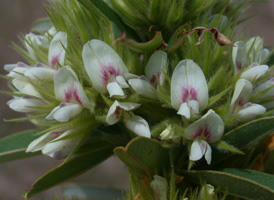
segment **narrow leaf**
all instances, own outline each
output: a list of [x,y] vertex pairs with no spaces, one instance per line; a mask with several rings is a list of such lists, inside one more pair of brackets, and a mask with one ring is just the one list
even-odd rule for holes
[[100,163],[106,159],[112,154],[113,148],[113,147],[108,146],[104,148],[94,152],[80,155],[71,159],[66,162],[59,165],[45,174],[36,181],[29,190],[28,192],[23,193],[23,198],[28,199],[33,196],[41,192],[57,185],[83,173],[89,169],[92,168]]
[[204,181],[209,184],[210,184],[224,192],[228,192],[228,194],[234,195],[245,199],[256,200],[270,199],[274,199],[274,176],[256,171],[244,169],[223,169],[219,171],[203,170],[197,171],[193,170],[185,171],[180,172],[187,178],[191,181],[198,184],[202,181]]
[[35,134],[41,131],[35,130],[27,130],[29,131],[25,131],[14,134],[0,139],[0,162],[4,162],[19,159],[25,158],[37,155],[40,155],[40,152],[32,153],[25,153],[25,151],[30,143],[34,140],[39,137],[39,136]]
[[[236,148],[240,150],[242,150],[254,142],[263,137],[264,137],[273,132],[274,128],[274,117],[264,117],[266,118],[262,118],[255,120],[254,120],[236,128],[225,134],[223,138],[221,139],[226,143],[232,145]],[[214,164],[228,157],[229,156],[233,155],[233,153],[229,152],[218,151],[213,149],[212,164]]]

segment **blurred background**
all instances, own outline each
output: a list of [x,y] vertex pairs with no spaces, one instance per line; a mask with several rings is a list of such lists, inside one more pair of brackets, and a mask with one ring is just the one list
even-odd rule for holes
[[[19,43],[18,36],[20,33],[27,34],[33,21],[39,18],[46,17],[46,13],[44,12],[43,5],[47,3],[47,0],[14,0],[10,1],[0,0],[0,74],[7,74],[3,69],[4,64],[13,63],[24,60],[20,55],[11,48],[11,41]],[[5,163],[0,163],[0,200],[12,200],[21,199],[20,194],[25,190],[31,187],[32,183],[43,174],[61,162],[56,161],[46,156],[39,156],[32,158]],[[237,29],[237,34],[246,33],[251,37],[257,35],[263,37],[265,46],[274,46],[274,0],[270,1],[261,3],[250,3],[252,7],[248,11],[242,18],[249,16],[252,14],[257,13],[255,17],[241,24]],[[87,183],[90,185],[102,187],[107,187],[119,189],[127,189],[127,176],[125,167],[116,157],[112,157],[95,168],[80,176],[70,182]],[[7,95],[0,94],[0,138],[23,130],[34,128],[32,124],[26,122],[18,123],[10,123],[4,122],[4,119],[9,119],[23,116],[9,109],[6,103],[11,97]],[[64,185],[59,186],[34,197],[31,199],[36,200],[53,199],[54,195],[60,198],[61,190]],[[8,90],[7,83],[5,79],[0,79],[0,90],[4,91]],[[235,39],[231,41],[235,42]]]

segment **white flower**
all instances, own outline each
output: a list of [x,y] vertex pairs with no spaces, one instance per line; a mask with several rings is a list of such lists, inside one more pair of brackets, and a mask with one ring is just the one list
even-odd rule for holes
[[123,92],[122,88],[127,88],[129,87],[125,80],[124,75],[129,72],[124,63],[117,53],[108,45],[102,41],[93,39],[84,45],[82,54],[84,66],[91,81],[94,87],[98,92],[103,93],[109,92],[110,96],[124,96],[124,92]]
[[47,81],[52,81],[56,72],[60,67],[59,64],[63,66],[64,64],[66,52],[67,45],[67,34],[64,32],[58,32],[53,38],[50,43],[48,53],[48,65],[43,64],[38,62],[35,66],[30,68],[26,70],[24,74],[25,76],[35,80],[38,78]]
[[198,113],[206,108],[208,104],[208,89],[206,80],[202,70],[196,63],[191,60],[182,60],[176,67],[173,73],[171,81],[171,101],[172,107],[178,111],[177,113],[189,119],[194,113]]
[[149,98],[155,99],[158,97],[157,96],[154,90],[158,88],[157,78],[161,86],[164,82],[164,78],[163,73],[167,73],[167,56],[166,52],[162,51],[155,51],[157,52],[153,53],[148,62],[145,68],[145,77],[141,76],[138,78],[131,79],[128,81],[131,86],[138,94]]
[[127,128],[138,135],[141,136],[150,138],[151,136],[149,125],[146,120],[139,116],[132,114],[130,117],[126,118],[124,118],[124,121]]
[[263,48],[263,40],[259,37],[253,37],[248,40],[246,44],[242,41],[239,41],[234,44],[235,46],[232,51],[232,58],[234,66],[234,70],[235,74],[236,74],[243,68],[254,63],[261,63],[267,56],[269,54],[269,50],[265,48]]
[[48,42],[48,38],[46,36],[40,35],[36,35],[32,33],[30,33],[25,36],[25,45],[30,56],[33,60],[37,61],[37,57],[35,51],[35,49],[39,49],[39,46],[41,46],[45,48],[48,48],[49,43]]
[[68,136],[73,133],[74,130],[55,130],[46,133],[37,139],[31,142],[28,147],[26,151],[27,152],[34,152],[39,151],[41,150],[44,155],[47,155],[56,159],[62,159],[66,157],[79,143],[82,139],[82,136],[73,137],[61,140],[65,137]]
[[205,154],[205,158],[208,164],[212,163],[211,162],[211,153],[212,151],[210,145],[207,143],[212,143],[218,141],[221,137],[223,135],[224,129],[224,123],[220,116],[213,111],[214,110],[209,110],[204,116],[195,122],[188,126],[185,130],[183,137],[189,140],[192,140],[193,142],[191,146],[190,154],[189,159],[193,161],[195,161],[200,160]]
[[258,63],[254,63],[252,64],[247,68],[243,71],[240,77],[241,78],[245,79],[251,82],[255,81],[257,79],[267,72],[267,70],[270,68],[266,65],[259,65]]
[[59,106],[55,107],[51,112],[51,113],[45,118],[50,120],[54,119],[61,122],[65,122],[76,116],[81,112],[84,107],[88,108],[89,106],[89,100],[85,93],[83,88],[75,72],[68,66],[63,66],[65,67],[60,68],[55,75],[54,80],[54,87],[55,95],[56,99],[57,99],[62,102]]
[[255,104],[248,102],[252,94],[252,89],[253,89],[252,85],[248,80],[244,79],[239,79],[236,84],[235,88],[230,107],[230,114],[234,116],[237,116],[237,120],[240,121],[248,121],[255,118],[258,115],[263,114],[266,110],[264,107],[258,104]]
[[110,108],[107,115],[106,120],[107,124],[112,125],[118,122],[120,118],[121,112],[123,110],[128,111],[136,109],[141,105],[137,103],[127,102],[121,102],[115,101]]
[[154,175],[153,178],[154,178],[153,181],[151,181],[150,185],[153,190],[154,196],[155,199],[160,200],[167,200],[168,188],[168,184],[166,179],[160,176],[156,175]]
[[235,46],[232,50],[232,58],[234,66],[234,73],[236,74],[244,67],[245,67],[247,61],[247,57],[246,46],[243,41],[239,41],[234,44]]
[[[151,137],[149,126],[146,120],[139,116],[137,116],[132,113],[131,113],[126,116],[125,116],[123,120],[127,128],[133,132],[140,136],[149,137]],[[136,109],[141,105],[137,103],[127,102],[121,102],[115,101],[110,108],[107,115],[106,120],[107,124],[112,125],[118,122],[123,111],[130,111]]]
[[21,97],[23,98],[18,98],[16,97],[13,99],[7,102],[7,104],[10,108],[11,109],[18,112],[29,113],[33,113],[41,111],[40,109],[34,107],[45,105],[48,103],[42,99],[36,97],[26,96]]
[[[58,32],[54,37],[50,43],[49,48],[48,61],[48,65],[43,64],[38,62],[33,68],[33,66],[29,66],[21,62],[20,62],[16,64],[9,64],[4,66],[4,69],[10,73],[6,76],[8,76],[13,78],[27,81],[26,77],[35,80],[39,79],[47,81],[52,81],[56,72],[59,68],[58,62],[60,65],[64,65],[64,61],[66,52],[64,48],[65,47],[66,49],[67,45],[67,34],[64,32]],[[26,46],[32,49],[33,52],[33,50],[30,46]]]

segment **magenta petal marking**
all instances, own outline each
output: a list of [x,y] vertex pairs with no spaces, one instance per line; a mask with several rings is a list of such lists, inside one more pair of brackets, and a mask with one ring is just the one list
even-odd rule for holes
[[120,70],[115,68],[114,66],[110,65],[108,66],[101,66],[101,75],[102,81],[105,86],[107,86],[108,83],[110,78],[114,78],[119,75],[120,75]]
[[68,103],[72,101],[73,100],[75,100],[77,102],[81,105],[83,104],[78,94],[78,92],[76,88],[70,88],[66,91],[65,92],[65,98],[67,103],[68,101]]
[[116,108],[114,112],[116,118],[119,119],[121,108],[118,106],[116,106]]
[[196,132],[192,137],[193,140],[199,137],[203,137],[207,142],[211,137],[212,135],[210,130],[209,129],[208,125],[207,124],[203,127],[199,127],[197,131]]
[[161,72],[155,72],[152,76],[150,80],[151,84],[156,88],[158,87],[157,82],[157,77],[160,82],[161,78],[161,74],[162,76]]
[[56,54],[58,55],[55,55],[52,57],[50,62],[51,68],[55,69],[59,69],[59,67],[57,61],[59,62],[60,60],[61,54]]
[[242,66],[241,62],[237,61],[236,63],[236,67],[239,72],[242,68]]
[[188,100],[194,100],[198,101],[197,96],[197,91],[191,86],[187,86],[189,87],[183,87],[182,90],[182,94],[181,98],[183,102],[186,102]]

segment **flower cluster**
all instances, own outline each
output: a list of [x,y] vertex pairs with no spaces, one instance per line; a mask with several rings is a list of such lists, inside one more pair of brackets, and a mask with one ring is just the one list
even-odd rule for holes
[[[245,122],[253,119],[260,115],[264,114],[266,110],[273,107],[273,80],[271,71],[267,65],[259,64],[264,62],[269,52],[263,48],[262,40],[258,37],[252,38],[246,43],[239,41],[235,43],[232,52],[232,58],[234,66],[234,72],[235,88],[229,90],[231,94],[229,106],[223,105],[223,112],[219,114],[214,106],[209,105],[209,90],[207,80],[201,67],[190,59],[181,60],[174,69],[169,77],[170,70],[168,56],[165,51],[159,50],[152,53],[145,66],[143,75],[132,74],[122,59],[112,47],[100,40],[92,39],[83,46],[82,53],[82,60],[85,71],[79,71],[79,66],[70,66],[70,62],[65,53],[69,47],[67,32],[56,32],[53,27],[44,35],[27,34],[25,38],[25,45],[31,59],[37,63],[32,67],[21,62],[5,66],[12,84],[16,90],[14,99],[8,102],[9,107],[15,111],[27,113],[37,125],[45,125],[49,127],[48,131],[29,145],[27,152],[42,151],[42,153],[57,158],[64,158],[85,139],[88,131],[96,130],[99,121],[110,126],[121,122],[132,133],[149,138],[156,137],[164,141],[172,141],[176,143],[182,139],[189,149],[189,160],[194,161],[200,160],[204,155],[208,165],[212,161],[212,152],[210,144],[214,145],[221,139],[225,129],[225,121],[229,118],[237,122]],[[175,110],[178,114],[154,121],[148,118],[153,113],[143,114],[147,112],[153,112],[154,108],[147,109],[144,105],[151,102],[168,107],[165,111]],[[158,120],[162,121],[169,120],[157,135],[151,132],[151,128],[156,129]],[[40,49],[46,50],[48,57],[48,63],[39,62],[39,53]],[[83,123],[93,125],[88,128],[81,128]],[[82,74],[86,74],[87,79],[78,76]],[[84,115],[84,121],[82,114],[87,110],[89,115]],[[76,120],[76,125],[71,121]],[[177,120],[171,120],[174,116]],[[84,82],[89,82],[85,86]]]

